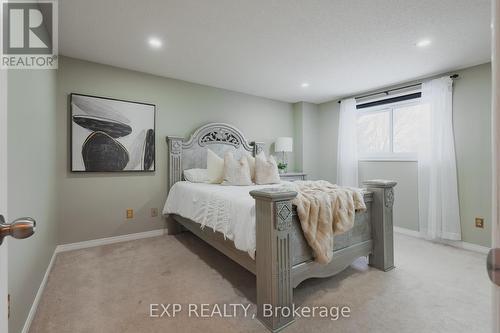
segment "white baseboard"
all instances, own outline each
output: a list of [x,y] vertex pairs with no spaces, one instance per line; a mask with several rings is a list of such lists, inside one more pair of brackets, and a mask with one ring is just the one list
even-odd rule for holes
[[484,254],[488,254],[490,248],[475,244],[462,241],[442,241],[444,244],[463,249]]
[[134,240],[153,237],[165,235],[166,231],[164,228],[155,230],[137,233],[118,236],[98,239],[80,242],[58,245],[56,249],[56,253],[71,251],[75,250],[88,248],[116,243]]
[[[489,253],[489,248],[475,244],[470,243],[462,241],[450,241],[442,240],[438,243],[440,243],[458,248],[485,254]],[[414,230],[394,226],[393,228],[394,232],[418,238],[423,238],[419,232]]]
[[409,236],[420,238],[422,238],[419,232],[414,230],[394,226],[393,228],[394,232],[402,234]]
[[58,253],[104,245],[128,241],[159,236],[164,235],[166,231],[163,229],[159,229],[150,231],[105,238],[69,244],[58,245],[55,249],[44,276],[38,290],[21,333],[28,333],[36,312],[44,290],[46,286],[48,278],[53,266],[56,257]]
[[57,253],[55,249],[48,266],[41,283],[35,297],[22,330],[22,333],[28,333],[32,322],[36,313],[37,309],[48,280],[49,275],[52,269]]

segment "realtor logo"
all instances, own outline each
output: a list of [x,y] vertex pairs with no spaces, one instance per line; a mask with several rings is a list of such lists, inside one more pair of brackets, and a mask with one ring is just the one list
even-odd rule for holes
[[3,0],[2,5],[2,31],[1,35],[2,41],[2,51],[1,68],[18,69],[53,69],[57,68],[57,4],[56,0],[25,1],[9,1]]

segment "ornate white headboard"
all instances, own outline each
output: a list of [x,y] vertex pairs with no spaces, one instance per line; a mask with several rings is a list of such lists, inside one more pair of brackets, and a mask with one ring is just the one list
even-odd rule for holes
[[187,141],[183,137],[171,136],[167,136],[168,151],[168,164],[169,168],[168,187],[169,188],[178,181],[182,180],[183,170],[194,168],[206,168],[206,151],[207,147],[222,157],[226,151],[230,150],[235,152],[235,157],[239,158],[244,153],[250,153],[254,156],[262,151],[264,147],[264,143],[260,142],[248,142],[242,132],[234,126],[223,123],[210,123],[197,129]]

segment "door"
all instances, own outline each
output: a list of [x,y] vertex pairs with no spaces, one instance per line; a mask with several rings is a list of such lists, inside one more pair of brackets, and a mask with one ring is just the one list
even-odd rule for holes
[[[0,214],[3,214],[7,219],[7,143],[7,70],[0,70]],[[7,245],[8,241],[4,240],[2,245],[0,245],[0,333],[8,332],[8,310],[7,299],[8,295],[7,278],[7,271],[8,267],[7,262]]]
[[7,223],[7,186],[8,182],[7,163],[7,132],[8,128],[7,123],[7,71],[0,69],[0,333],[4,333],[8,332],[8,258],[8,243],[8,236],[19,239],[29,238],[35,231],[35,222],[32,218],[26,217],[17,219],[11,223]]
[[500,0],[493,0],[492,19],[493,23],[492,46],[493,47],[492,58],[493,87],[492,91],[493,97],[492,124],[493,148],[493,199],[492,247],[497,252],[490,252],[488,260],[488,269],[494,271],[493,277],[490,270],[490,276],[498,284],[493,284],[492,288],[493,294],[493,332],[500,332],[500,285],[500,268],[497,263],[500,263],[500,217],[500,158],[500,60]]

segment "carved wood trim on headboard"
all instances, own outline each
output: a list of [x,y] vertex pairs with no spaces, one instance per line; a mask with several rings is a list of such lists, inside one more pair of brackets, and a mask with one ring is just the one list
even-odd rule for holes
[[[260,142],[253,142],[249,143],[241,131],[235,127],[231,125],[223,123],[209,123],[199,128],[192,134],[188,140],[184,140],[184,138],[176,136],[166,136],[168,148],[168,165],[169,169],[168,186],[169,190],[177,181],[182,181],[183,165],[183,150],[194,149],[212,144],[220,144],[232,146],[236,149],[242,148],[250,153],[254,156],[261,152],[264,147],[264,143]],[[205,151],[200,149],[200,153]]]

